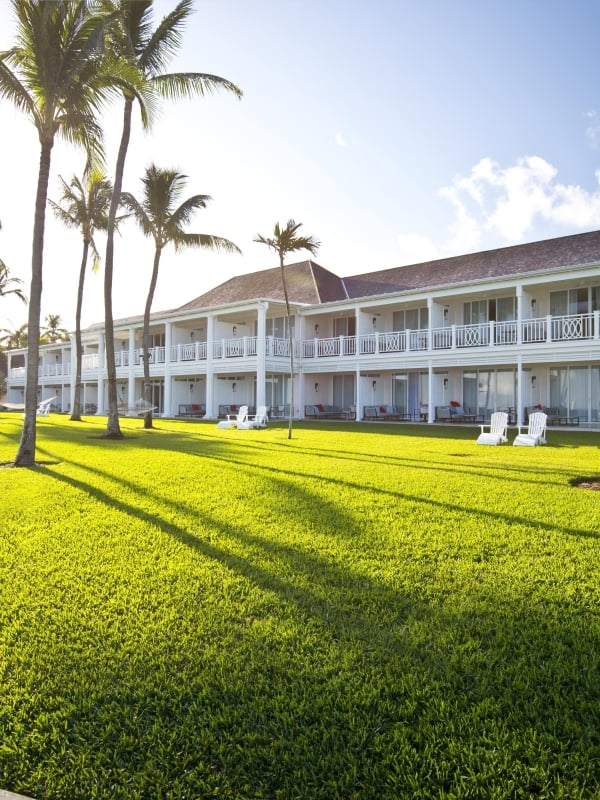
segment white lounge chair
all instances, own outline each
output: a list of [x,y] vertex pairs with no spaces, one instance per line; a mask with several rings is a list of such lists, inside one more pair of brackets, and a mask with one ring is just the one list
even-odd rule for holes
[[267,405],[258,406],[256,414],[248,416],[245,421],[237,424],[238,430],[243,429],[245,430],[253,428],[267,428],[268,422]]
[[546,440],[545,435],[546,431],[547,415],[542,412],[534,412],[529,417],[529,422],[526,433],[521,432],[523,426],[519,426],[518,430],[518,434],[512,445],[525,446],[534,446],[542,444],[546,444]]
[[56,398],[55,397],[51,397],[38,403],[36,411],[36,416],[48,416],[50,412],[50,408],[52,403]]
[[227,418],[218,422],[217,427],[226,429],[240,426],[246,421],[248,413],[248,405],[244,405],[239,408],[237,415],[229,414],[228,413]]
[[497,445],[508,442],[507,436],[508,414],[505,412],[499,411],[491,414],[489,425],[481,425],[481,432],[477,440],[477,444],[490,445]]

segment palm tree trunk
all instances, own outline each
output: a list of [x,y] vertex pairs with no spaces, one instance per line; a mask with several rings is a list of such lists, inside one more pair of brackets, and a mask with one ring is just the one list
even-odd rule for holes
[[42,140],[40,156],[32,248],[32,269],[29,302],[27,364],[25,399],[25,415],[21,438],[14,466],[33,466],[35,462],[36,438],[36,413],[38,401],[38,379],[40,322],[45,215],[53,139]]
[[89,241],[84,239],[82,258],[80,270],[77,296],[76,313],[76,329],[75,333],[76,353],[76,368],[74,392],[72,411],[70,418],[71,421],[81,421],[81,401],[82,383],[81,379],[82,369],[82,350],[81,327],[81,317],[85,276],[87,265],[89,246]]
[[156,246],[151,280],[146,302],[143,323],[143,351],[144,373],[144,384],[143,399],[148,405],[148,409],[144,416],[144,429],[150,429],[153,427],[152,420],[152,389],[150,379],[149,346],[149,337],[150,313],[156,286],[161,255],[161,248]]
[[125,161],[130,138],[132,109],[134,97],[125,96],[122,136],[118,153],[113,191],[109,213],[105,265],[104,298],[105,308],[105,340],[108,393],[108,408],[107,427],[104,437],[112,439],[124,438],[119,425],[114,339],[114,326],[112,306],[112,290],[114,259],[114,243],[115,221],[121,195]]
[[290,357],[290,408],[288,428],[288,440],[292,438],[292,433],[294,406],[294,369],[293,346],[293,338],[291,324],[291,317],[284,266],[283,256],[280,253],[280,268],[286,308]]

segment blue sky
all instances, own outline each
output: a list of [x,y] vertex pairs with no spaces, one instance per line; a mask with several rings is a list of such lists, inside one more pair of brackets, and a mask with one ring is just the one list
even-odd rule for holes
[[[277,265],[273,254],[252,240],[257,233],[269,235],[275,222],[294,218],[323,243],[315,260],[340,276],[600,228],[600,59],[597,46],[600,2],[585,0],[570,4],[549,0],[413,1],[305,0],[197,0],[181,53],[171,68],[217,73],[237,83],[245,93],[241,102],[225,95],[165,105],[150,134],[143,134],[137,117],[123,187],[137,194],[145,165],[175,167],[189,176],[188,194],[210,194],[214,200],[189,229],[226,236],[243,249],[242,257],[192,251],[178,257],[169,249],[164,254],[153,310],[175,308],[234,275]],[[28,284],[38,145],[32,126],[1,101],[2,145],[0,156],[0,257]],[[42,314],[60,313],[69,328],[74,325],[75,287],[82,245],[76,233],[63,230],[48,213]],[[152,247],[131,224],[116,243],[114,316],[142,314],[152,260]],[[60,142],[54,149],[50,196],[57,199],[57,174],[67,178],[82,169],[83,157]],[[102,277],[89,274],[84,305],[84,325],[103,320]],[[112,106],[105,115],[109,176],[113,171],[121,118],[121,106]],[[17,326],[26,320],[26,309],[15,300],[1,301],[0,328]],[[12,42],[11,8],[6,0],[0,0],[0,49]],[[155,2],[157,19],[174,6],[174,0]]]

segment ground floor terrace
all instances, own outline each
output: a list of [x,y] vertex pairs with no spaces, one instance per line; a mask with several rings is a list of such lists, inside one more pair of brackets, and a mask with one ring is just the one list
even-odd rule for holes
[[[310,363],[302,362],[294,376],[294,418],[353,419],[387,419],[406,422],[415,421],[437,422],[451,421],[449,411],[460,405],[464,415],[460,421],[477,422],[488,420],[494,410],[507,410],[511,425],[527,422],[529,410],[540,406],[548,411],[550,424],[600,427],[600,363],[533,363],[520,360],[518,364],[428,365],[346,370],[316,369]],[[271,418],[287,418],[290,413],[291,387],[288,366],[282,364],[278,370],[265,370],[264,377],[251,370],[160,372],[155,364],[151,376],[151,397],[156,416],[216,419],[243,406],[267,405]],[[56,375],[42,379],[38,391],[40,400],[53,398],[52,411],[65,413],[71,412],[73,389],[72,376]],[[120,414],[137,415],[144,393],[143,376],[139,367],[134,374],[117,376],[117,392]],[[87,414],[104,415],[108,408],[108,384],[104,373],[92,377],[84,373],[82,391],[82,411]],[[25,387],[12,381],[9,387],[8,401],[18,403],[23,401]]]

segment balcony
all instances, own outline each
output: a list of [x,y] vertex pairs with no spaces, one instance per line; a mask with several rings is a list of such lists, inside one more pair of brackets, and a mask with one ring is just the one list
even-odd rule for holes
[[326,339],[309,340],[302,343],[302,355],[304,359],[340,358],[346,356],[427,351],[460,350],[488,347],[503,347],[537,343],[572,342],[578,340],[600,340],[600,311],[587,314],[538,318],[519,321],[493,322],[470,325],[455,325],[446,327],[386,333],[374,333],[352,337],[343,336]]
[[[596,311],[592,313],[500,322],[491,322],[472,325],[456,325],[438,328],[389,332],[375,332],[363,335],[310,339],[294,343],[294,356],[300,359],[321,361],[399,353],[454,351],[470,351],[480,348],[514,348],[541,344],[572,343],[578,341],[600,341],[600,312]],[[208,342],[193,342],[149,349],[150,365],[203,363],[208,360],[209,351]],[[229,363],[257,357],[260,340],[256,337],[238,337],[213,341],[211,355],[213,363],[221,361]],[[269,336],[265,340],[265,357],[289,360],[289,339]],[[71,377],[70,363],[40,364],[39,378]],[[83,354],[82,365],[83,372],[99,371],[101,362],[98,353]],[[130,360],[129,350],[115,352],[116,368],[128,368]],[[17,367],[10,370],[10,379],[26,380],[26,367]],[[133,366],[143,365],[143,349],[137,348],[133,355]]]

